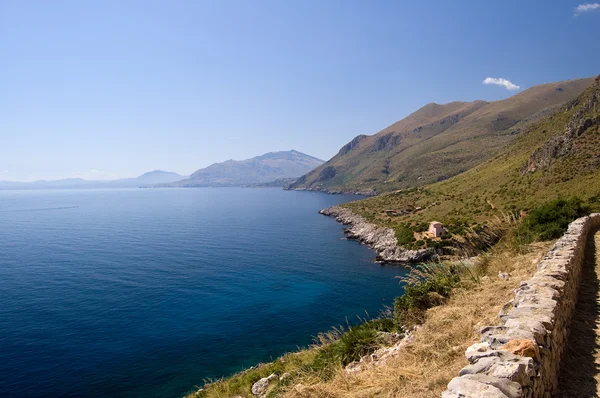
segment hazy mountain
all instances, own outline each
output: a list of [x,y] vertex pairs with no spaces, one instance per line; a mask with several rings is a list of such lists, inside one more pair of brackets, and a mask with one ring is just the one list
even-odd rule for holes
[[427,105],[400,121],[371,136],[360,135],[341,148],[338,154],[324,164],[303,176],[289,187],[293,189],[328,190],[339,191],[368,191],[372,189],[383,192],[422,185],[443,180],[467,170],[496,154],[500,150],[513,142],[529,124],[555,111],[563,104],[576,97],[593,82],[593,77],[536,86],[501,101],[454,102],[442,105],[433,103]]
[[139,187],[150,184],[167,183],[187,178],[185,176],[172,172],[156,170],[155,171],[147,172],[136,178],[129,178],[113,180],[86,180],[79,178],[73,178],[49,181],[43,180],[28,182],[0,181],[0,189],[77,189],[100,188],[128,188]]
[[187,177],[174,172],[171,172],[159,170],[155,170],[150,172],[147,172],[136,178],[137,183],[150,184],[166,183],[170,182],[177,181],[187,178]]
[[324,162],[321,160],[294,150],[286,151],[272,152],[249,159],[239,161],[231,160],[213,164],[205,168],[197,170],[188,179],[168,184],[160,184],[157,186],[182,187],[223,186],[239,186],[273,181],[278,179],[298,177],[308,172]]

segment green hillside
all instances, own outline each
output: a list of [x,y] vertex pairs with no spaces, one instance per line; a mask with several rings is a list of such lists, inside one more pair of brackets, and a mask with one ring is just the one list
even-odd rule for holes
[[408,229],[419,232],[429,222],[435,220],[440,221],[456,230],[512,214],[518,217],[523,216],[542,204],[555,199],[576,196],[586,200],[598,201],[600,190],[600,75],[580,96],[561,107],[558,111],[536,122],[520,134],[513,143],[491,159],[468,171],[444,181],[416,188],[402,190],[344,205],[375,223],[395,228],[400,235]]
[[431,103],[400,121],[372,136],[360,135],[341,148],[338,154],[291,185],[290,189],[300,189],[342,191],[366,191],[389,192],[397,189],[408,188],[444,180],[463,172],[492,157],[523,134],[532,123],[555,111],[563,104],[575,98],[594,81],[588,78],[547,84],[533,87],[504,100],[492,102],[479,101],[471,102],[454,102],[442,105]]

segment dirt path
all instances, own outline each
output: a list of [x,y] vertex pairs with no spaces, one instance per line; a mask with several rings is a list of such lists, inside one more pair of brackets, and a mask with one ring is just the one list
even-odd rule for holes
[[564,359],[561,365],[561,373],[559,377],[559,391],[556,397],[576,397],[580,398],[589,397],[600,397],[600,281],[600,232],[596,232],[588,241],[586,251],[586,262],[582,274],[582,278],[577,305],[569,338],[569,345]]

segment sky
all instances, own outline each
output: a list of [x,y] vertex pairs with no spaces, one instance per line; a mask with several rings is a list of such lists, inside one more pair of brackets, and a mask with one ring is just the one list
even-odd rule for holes
[[361,0],[169,0],[82,0],[70,1],[0,0],[0,180],[25,181],[66,178],[108,179],[135,176],[157,168],[187,174],[215,162],[253,157],[270,151],[294,149],[327,160],[356,135],[373,134],[428,103],[502,99],[540,83],[600,75],[600,4],[569,0],[441,1]]

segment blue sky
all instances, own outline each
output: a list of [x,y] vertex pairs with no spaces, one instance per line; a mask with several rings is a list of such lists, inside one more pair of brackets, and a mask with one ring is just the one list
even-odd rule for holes
[[0,180],[26,180],[77,177],[100,179],[134,176],[155,168],[187,173],[217,161],[248,158],[269,151],[295,149],[327,160],[357,134],[372,134],[430,102],[504,98],[518,92],[497,84],[483,84],[484,78],[506,79],[521,90],[542,83],[600,74],[600,4],[577,1],[420,1],[280,0],[66,1],[0,0]]

